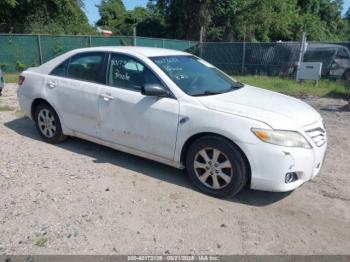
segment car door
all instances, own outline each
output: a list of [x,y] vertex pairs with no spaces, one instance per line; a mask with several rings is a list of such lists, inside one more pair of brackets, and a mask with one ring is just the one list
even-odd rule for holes
[[96,137],[98,136],[98,128],[99,114],[98,107],[99,89],[103,80],[102,74],[103,70],[103,65],[105,58],[105,53],[101,52],[88,52],[75,55],[58,66],[47,76],[46,83],[46,89],[51,101],[62,119],[60,120],[70,129],[85,134]]
[[177,132],[179,113],[179,103],[173,96],[165,97],[145,96],[141,94],[141,86],[145,84],[159,84],[166,88],[152,71],[144,64],[135,58],[122,54],[110,53],[109,65],[107,71],[107,86],[100,89],[99,109],[100,113],[100,126],[101,134],[103,139],[109,141],[141,151],[172,160],[174,156]]
[[334,72],[335,75],[336,73],[339,77],[343,76],[344,72],[350,69],[350,56],[349,52],[347,48],[338,48],[336,57],[334,63],[336,64],[335,68],[331,68]]

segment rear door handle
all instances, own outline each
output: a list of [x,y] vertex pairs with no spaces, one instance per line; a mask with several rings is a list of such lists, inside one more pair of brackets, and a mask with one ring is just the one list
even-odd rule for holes
[[99,95],[106,101],[112,100],[115,98],[111,95],[106,93],[103,93]]
[[53,81],[49,81],[47,84],[47,86],[51,89],[55,88],[57,86],[57,82]]

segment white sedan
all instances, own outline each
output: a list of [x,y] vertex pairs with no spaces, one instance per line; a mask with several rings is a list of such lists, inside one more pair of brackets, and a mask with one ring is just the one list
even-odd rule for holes
[[58,143],[70,136],[78,137],[119,150],[157,161],[178,168],[186,168],[190,180],[202,191],[215,197],[224,197],[238,193],[246,185],[253,189],[272,191],[290,191],[316,176],[320,172],[327,146],[325,127],[319,113],[305,103],[294,98],[237,82],[221,71],[205,61],[188,53],[164,49],[136,47],[99,47],[74,50],[60,56],[38,67],[30,68],[22,73],[19,78],[18,98],[22,109],[35,122],[42,139],[50,143]]

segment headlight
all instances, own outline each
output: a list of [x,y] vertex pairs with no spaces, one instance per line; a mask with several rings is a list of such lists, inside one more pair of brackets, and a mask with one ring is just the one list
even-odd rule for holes
[[252,132],[261,140],[264,142],[282,146],[290,147],[294,147],[311,148],[311,146],[307,140],[299,133],[295,131],[275,130],[261,129],[251,128]]

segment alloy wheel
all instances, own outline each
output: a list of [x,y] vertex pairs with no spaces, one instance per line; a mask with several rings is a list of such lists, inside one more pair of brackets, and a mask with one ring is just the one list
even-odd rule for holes
[[41,132],[44,136],[48,138],[52,138],[55,134],[57,129],[55,118],[52,112],[49,110],[45,108],[44,108],[40,110],[38,114],[38,125]]
[[233,173],[233,168],[231,163],[228,157],[224,153],[217,149],[209,147],[201,150],[195,155],[193,166],[196,174],[201,183],[208,187],[212,189],[218,190],[223,188],[227,186],[231,182]]

